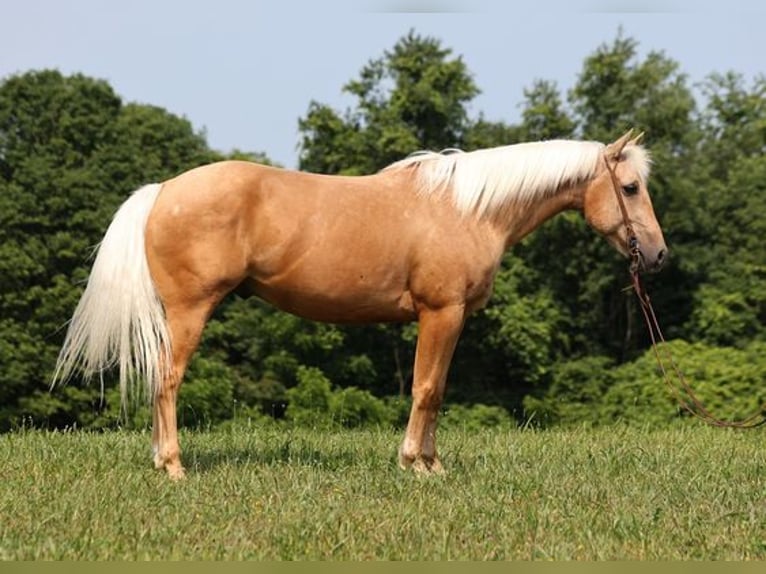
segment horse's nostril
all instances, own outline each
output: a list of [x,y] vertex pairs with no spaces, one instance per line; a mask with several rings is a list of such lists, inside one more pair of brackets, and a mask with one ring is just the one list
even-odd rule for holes
[[666,249],[662,249],[658,252],[655,265],[658,270],[664,263],[666,259],[667,255],[667,251]]

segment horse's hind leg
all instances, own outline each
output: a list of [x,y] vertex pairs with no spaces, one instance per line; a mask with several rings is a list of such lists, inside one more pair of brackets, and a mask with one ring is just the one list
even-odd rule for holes
[[191,304],[187,302],[165,304],[165,309],[172,350],[172,364],[154,398],[153,421],[153,443],[154,463],[156,468],[166,470],[170,478],[177,479],[183,478],[184,470],[180,460],[180,449],[177,430],[176,403],[180,386],[190,358],[198,346],[203,328],[218,299],[212,301],[206,300]]

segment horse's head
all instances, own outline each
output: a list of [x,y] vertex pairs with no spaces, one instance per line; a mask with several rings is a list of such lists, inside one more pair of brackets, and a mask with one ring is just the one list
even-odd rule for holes
[[642,134],[632,139],[630,131],[616,141],[606,146],[598,175],[586,186],[583,203],[583,211],[587,222],[602,235],[622,254],[630,257],[629,236],[630,227],[638,240],[639,265],[642,270],[653,272],[658,271],[666,260],[668,252],[660,226],[656,218],[647,188],[647,181],[649,173],[649,160],[647,152],[638,144]]

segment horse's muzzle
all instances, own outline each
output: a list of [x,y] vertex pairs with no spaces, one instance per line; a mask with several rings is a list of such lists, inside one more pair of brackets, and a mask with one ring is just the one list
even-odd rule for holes
[[668,251],[667,247],[661,247],[653,253],[648,253],[642,249],[639,252],[640,255],[639,260],[639,269],[644,272],[652,273],[656,273],[660,271],[666,263],[668,256]]

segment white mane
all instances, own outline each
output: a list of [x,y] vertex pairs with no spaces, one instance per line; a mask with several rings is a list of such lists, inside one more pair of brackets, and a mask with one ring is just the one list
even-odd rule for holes
[[[565,185],[571,185],[591,179],[596,175],[605,146],[601,143],[564,140],[553,140],[544,142],[525,143],[467,152],[452,149],[441,152],[418,152],[383,169],[417,168],[418,191],[426,194],[439,193],[450,187],[456,207],[463,213],[471,213],[481,216],[496,213],[511,203],[528,203],[541,197],[549,196]],[[648,157],[643,148],[632,146],[625,150],[625,157],[633,163],[643,178],[648,176]]]

